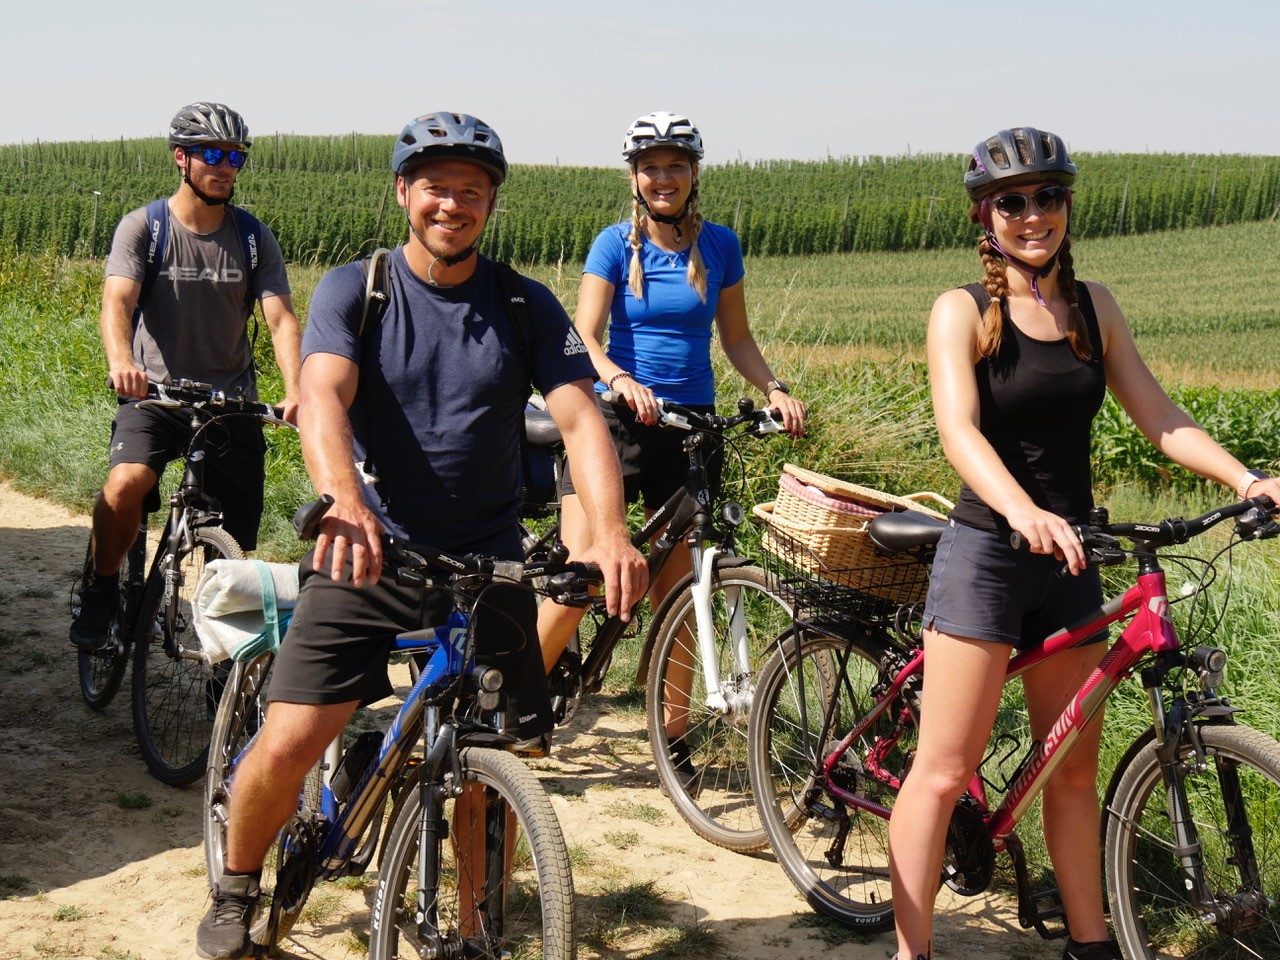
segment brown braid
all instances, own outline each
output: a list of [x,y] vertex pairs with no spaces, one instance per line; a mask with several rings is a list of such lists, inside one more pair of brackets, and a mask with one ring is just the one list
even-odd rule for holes
[[642,248],[644,236],[642,222],[643,217],[641,205],[638,200],[633,199],[633,210],[629,240],[632,252],[628,276],[628,282],[633,296],[638,300],[644,300],[644,280],[642,256]]
[[1093,352],[1091,340],[1083,313],[1079,304],[1070,239],[1068,235],[1063,241],[1058,256],[1058,283],[1060,289],[1070,302],[1070,310],[1068,320],[1067,339],[1074,353],[1079,359],[1088,360],[1092,358]]
[[978,246],[984,269],[982,284],[991,300],[983,316],[982,328],[979,335],[978,348],[980,357],[990,357],[999,353],[1003,338],[1003,316],[1002,305],[1009,292],[1006,261],[994,251],[985,235],[980,240]]
[[698,200],[695,193],[688,205],[687,218],[690,224],[691,244],[687,272],[688,283],[698,295],[701,302],[705,304],[707,300],[707,271],[698,244],[699,239],[704,220],[698,208]]

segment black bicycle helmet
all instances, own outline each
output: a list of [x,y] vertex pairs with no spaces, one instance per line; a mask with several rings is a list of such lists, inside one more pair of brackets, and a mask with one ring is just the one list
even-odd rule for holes
[[246,151],[251,145],[248,135],[248,128],[240,114],[221,103],[201,101],[189,104],[181,108],[171,120],[169,138],[170,146],[192,146],[211,143],[228,143]]
[[495,186],[500,186],[506,178],[508,167],[498,135],[488,125],[472,115],[446,112],[439,112],[421,116],[409,122],[398,137],[393,150],[391,165],[396,174],[402,176],[411,168],[430,159],[452,159],[473,163],[485,169],[492,176]]
[[688,154],[697,162],[705,155],[700,133],[694,124],[684,115],[663,111],[651,113],[636,119],[625,133],[623,158],[632,163],[643,151],[658,148],[676,149]]
[[1030,127],[1018,127],[1001,131],[977,144],[964,177],[965,187],[971,199],[977,201],[999,189],[1026,183],[1054,182],[1070,188],[1078,172],[1077,168],[1070,159],[1064,141],[1055,134]]

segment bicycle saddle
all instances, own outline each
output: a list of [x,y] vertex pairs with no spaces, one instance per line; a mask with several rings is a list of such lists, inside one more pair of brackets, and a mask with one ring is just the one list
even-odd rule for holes
[[869,522],[868,533],[873,543],[880,549],[888,553],[897,553],[913,548],[936,544],[948,522],[916,511],[905,510],[880,514]]
[[525,420],[525,430],[527,442],[534,446],[555,446],[563,441],[559,429],[553,420],[549,412],[534,407],[526,407],[524,414]]

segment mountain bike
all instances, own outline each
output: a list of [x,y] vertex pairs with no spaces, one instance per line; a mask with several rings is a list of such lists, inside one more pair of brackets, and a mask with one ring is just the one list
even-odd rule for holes
[[[745,852],[761,849],[768,842],[757,816],[746,765],[746,729],[757,673],[778,638],[791,625],[791,607],[769,585],[763,570],[735,552],[735,531],[747,518],[742,504],[729,498],[714,504],[708,485],[707,461],[713,455],[737,454],[744,437],[763,437],[783,430],[772,412],[744,398],[731,417],[699,412],[659,399],[659,424],[689,432],[683,443],[689,461],[686,482],[631,536],[632,545],[647,549],[650,584],[676,549],[689,549],[693,567],[652,615],[635,680],[646,682],[646,720],[660,783],[683,819],[702,837],[724,848]],[[600,690],[619,641],[639,631],[636,602],[631,623],[605,613],[602,599],[589,608],[577,637],[555,665],[549,678],[558,723],[565,723],[583,696]],[[559,539],[554,525],[540,536],[528,534],[525,547],[532,556],[550,555]],[[684,741],[695,776],[688,778],[669,748],[676,738]],[[555,444],[557,437],[542,423],[525,431],[533,444]],[[625,403],[618,394],[605,393],[604,402]]]
[[[217,558],[240,559],[245,555],[232,536],[221,527],[220,505],[204,491],[204,463],[209,431],[226,418],[249,416],[277,426],[292,427],[268,404],[214,390],[210,385],[180,378],[171,384],[152,383],[139,405],[188,411],[192,433],[185,454],[183,476],[169,498],[169,513],[149,569],[146,565],[145,517],[121,574],[121,605],[104,650],[78,653],[83,698],[96,710],[105,707],[119,688],[127,662],[132,655],[131,699],[135,735],[149,772],[167,785],[185,786],[203,774],[213,716],[227,669],[205,663],[191,618],[191,598],[206,564]],[[73,590],[72,611],[78,612],[79,590]],[[85,576],[91,574],[91,549],[86,555]]]
[[[424,664],[388,729],[335,740],[306,780],[297,811],[284,826],[264,865],[259,909],[250,926],[254,944],[269,951],[292,930],[316,881],[363,874],[381,849],[379,879],[373,905],[369,955],[374,960],[402,957],[573,957],[573,880],[568,853],[552,804],[536,778],[505,746],[517,739],[507,729],[501,670],[477,663],[472,612],[479,597],[494,583],[541,583],[556,601],[586,603],[587,585],[601,582],[598,568],[552,561],[522,564],[475,556],[458,557],[426,546],[389,542],[384,551],[400,583],[451,592],[454,609],[446,624],[400,635],[394,651]],[[238,762],[252,745],[267,713],[266,693],[275,653],[267,653],[233,666],[215,718],[206,783],[204,829],[207,866],[212,880],[223,874],[229,797]]]
[[[1124,592],[1009,661],[1007,680],[1126,618],[1131,618],[1044,740],[1025,747],[999,735],[952,814],[942,883],[964,896],[980,893],[991,883],[997,852],[1009,853],[1017,882],[1020,922],[1046,936],[1063,935],[1061,905],[1055,890],[1032,890],[1015,825],[1123,679],[1138,676],[1153,720],[1122,756],[1106,790],[1100,841],[1114,931],[1127,960],[1176,957],[1249,959],[1280,955],[1280,751],[1273,737],[1235,722],[1239,708],[1220,692],[1227,655],[1203,642],[1184,644],[1171,617],[1163,562],[1202,569],[1188,596],[1200,596],[1216,575],[1216,562],[1243,541],[1269,539],[1280,533],[1271,499],[1262,496],[1222,507],[1190,520],[1175,518],[1153,523],[1111,523],[1101,507],[1077,530],[1091,563],[1110,567],[1136,560],[1137,576]],[[887,838],[888,817],[914,755],[924,663],[910,608],[887,609],[874,594],[835,586],[826,577],[787,576],[796,569],[782,552],[776,571],[796,599],[796,634],[763,670],[751,725],[751,769],[762,819],[780,864],[815,909],[854,928],[874,933],[894,925]],[[912,563],[922,572],[944,523],[905,513],[873,519],[869,535],[886,552],[914,551],[914,559],[887,562],[888,576],[907,576]],[[1208,562],[1167,552],[1227,520],[1236,521],[1229,541]],[[1220,619],[1201,632],[1208,640]]]

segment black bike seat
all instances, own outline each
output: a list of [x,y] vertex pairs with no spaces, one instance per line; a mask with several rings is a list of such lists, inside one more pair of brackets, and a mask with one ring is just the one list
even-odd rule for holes
[[870,521],[868,532],[872,542],[879,548],[889,553],[898,553],[912,548],[932,545],[937,542],[948,522],[914,510],[905,510],[881,514]]
[[561,432],[548,411],[527,406],[524,413],[525,421],[525,430],[527,442],[534,446],[556,446],[562,442]]

